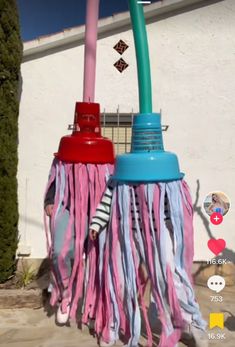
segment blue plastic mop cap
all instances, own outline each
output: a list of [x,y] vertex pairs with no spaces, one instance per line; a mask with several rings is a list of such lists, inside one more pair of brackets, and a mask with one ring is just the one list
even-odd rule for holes
[[164,151],[161,123],[161,115],[158,113],[151,113],[147,114],[140,114],[134,117],[132,132],[131,152],[126,154],[116,156],[115,173],[114,171],[113,179],[121,182],[153,182],[178,180],[183,178],[184,174],[180,172],[178,160],[177,156],[173,153]]
[[161,115],[157,113],[156,114],[150,113],[152,114],[140,114],[134,117],[132,131],[132,139],[131,152],[134,153],[154,151],[164,151],[163,144],[161,124]]

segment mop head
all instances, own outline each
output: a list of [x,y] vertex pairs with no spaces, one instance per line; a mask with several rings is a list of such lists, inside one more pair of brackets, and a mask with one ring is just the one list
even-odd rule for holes
[[[86,285],[86,290],[90,295],[90,306],[85,309],[91,311],[97,295],[95,288],[94,281],[96,280],[94,271],[97,260],[97,247],[92,246],[88,237],[88,226],[105,189],[107,179],[113,171],[113,165],[109,164],[98,164],[66,163],[59,160],[55,159],[52,165],[49,179],[46,190],[46,194],[51,185],[55,183],[55,194],[53,211],[50,222],[50,227],[48,227],[46,216],[45,217],[48,257],[53,262],[53,246],[56,235],[56,226],[60,221],[60,217],[67,208],[69,216],[62,248],[58,258],[58,271],[52,266],[53,285],[50,302],[52,306],[56,305],[62,298],[64,288],[67,288],[67,295],[70,300],[71,306],[70,317],[75,319],[79,300],[82,298],[84,287],[85,264],[84,259],[84,245],[86,238],[88,243],[87,247],[89,255],[87,270],[89,274],[89,280]],[[74,243],[73,262],[71,274],[68,274],[64,262],[70,250],[71,243]]]
[[[100,231],[99,240],[99,248],[100,252],[99,265],[99,298],[96,310],[96,316],[95,329],[105,342],[110,342],[110,332],[112,328],[117,341],[121,331],[128,339],[127,347],[138,346],[141,330],[141,317],[144,320],[147,334],[147,345],[152,347],[153,341],[151,328],[157,327],[157,323],[151,326],[154,317],[158,317],[161,323],[161,330],[159,347],[175,347],[186,324],[193,324],[201,328],[205,326],[195,299],[191,281],[191,269],[193,257],[193,211],[191,199],[186,183],[182,180],[184,175],[180,171],[177,155],[164,151],[160,115],[152,113],[152,100],[149,56],[143,7],[134,0],[129,0],[130,11],[136,50],[140,103],[140,115],[134,116],[131,153],[118,156],[116,161],[114,177],[114,185],[107,196],[112,196],[110,216],[107,230]],[[144,298],[146,283],[144,269],[150,282],[151,301],[150,308],[154,309],[154,315],[149,319]],[[101,217],[100,208],[93,221]]]
[[[104,341],[109,341],[110,327],[114,328],[117,340],[121,331],[129,339],[128,346],[137,346],[141,333],[141,317],[143,317],[147,334],[148,346],[152,346],[152,330],[157,329],[157,322],[152,322],[157,316],[161,323],[161,333],[159,347],[172,347],[176,345],[180,338],[182,330],[186,324],[193,323],[198,326],[204,328],[205,324],[201,317],[198,305],[195,300],[191,277],[191,269],[193,258],[193,209],[188,186],[183,180],[166,183],[140,184],[136,185],[115,183],[112,196],[111,215],[107,230],[103,230],[99,236],[99,249],[100,253],[99,264],[100,287],[98,305],[97,303],[95,329]],[[143,279],[143,268],[145,269],[150,285],[151,302],[149,308],[155,314],[149,318],[144,296],[147,279]]]
[[[51,260],[52,265],[53,287],[50,301],[52,306],[62,300],[62,314],[66,311],[67,305],[70,304],[70,317],[75,319],[79,301],[82,297],[84,288],[85,263],[87,263],[86,272],[89,279],[86,284],[86,288],[90,301],[86,301],[85,311],[91,318],[93,304],[96,300],[95,281],[95,267],[98,249],[92,246],[88,236],[88,226],[104,191],[109,175],[113,173],[114,151],[112,141],[101,136],[100,115],[100,107],[99,103],[76,102],[75,109],[75,114],[72,134],[61,138],[58,151],[53,162],[45,195],[46,198],[49,189],[54,188],[54,204],[49,228],[45,217],[48,255]],[[52,248],[61,243],[59,255]],[[89,254],[86,261],[83,260],[85,251]],[[70,261],[73,257],[72,271]],[[63,240],[60,234],[62,228]]]

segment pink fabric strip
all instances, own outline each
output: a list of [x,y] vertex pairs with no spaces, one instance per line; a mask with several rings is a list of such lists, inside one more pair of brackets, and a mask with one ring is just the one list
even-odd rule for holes
[[110,327],[112,323],[111,321],[112,313],[111,300],[110,296],[109,281],[109,273],[108,269],[109,265],[110,243],[108,239],[105,246],[104,255],[104,262],[103,273],[104,289],[102,295],[103,314],[103,322],[102,326],[103,326],[102,334],[102,338],[105,342],[109,342],[110,340]]
[[65,176],[65,187],[64,191],[63,204],[61,214],[63,214],[68,205],[69,195],[69,173],[71,169],[72,171],[72,165],[64,164]]
[[[71,242],[73,235],[73,230],[74,220],[73,211],[74,207],[73,203],[74,191],[74,181],[73,174],[72,170],[70,170],[69,177],[69,187],[71,196],[70,213],[68,225],[66,231],[64,240],[63,247],[59,256],[58,257],[58,265],[63,285],[63,289],[67,288],[69,283],[69,278],[70,274],[68,274],[68,270],[66,266],[65,265],[64,260],[70,249]],[[70,293],[68,289],[68,296],[70,296]]]
[[[47,239],[47,250],[49,259],[51,259],[52,253],[53,236],[54,232],[53,227],[54,225],[53,220],[58,204],[59,197],[57,193],[56,200],[54,206],[53,213],[52,217],[50,221],[50,228],[48,228],[47,222],[47,218],[45,212],[44,213],[44,222]],[[53,287],[50,300],[50,304],[53,306],[55,305],[60,296],[60,290],[58,286],[56,275],[52,268],[51,274],[53,282]],[[61,175],[56,174],[57,169],[55,168],[60,167],[61,167],[60,162],[59,162],[55,159],[52,164],[51,170],[50,172],[50,176],[46,189],[44,198],[44,200],[49,188],[54,180],[58,181],[57,177]]]
[[108,232],[112,232],[112,247],[111,251],[112,257],[111,256],[112,261],[113,271],[114,279],[113,277],[114,288],[118,306],[120,318],[120,328],[125,336],[130,332],[126,329],[128,325],[126,316],[124,310],[123,302],[124,298],[124,283],[121,281],[119,273],[121,269],[119,269],[117,261],[118,257],[121,257],[121,247],[119,237],[119,230],[120,230],[118,205],[117,198],[117,193],[115,202],[112,209],[113,213],[112,215],[111,226]]
[[159,241],[160,241],[160,203],[159,205],[160,199],[160,189],[158,185],[156,184],[155,183],[154,190],[153,205],[153,209],[155,221],[155,223],[157,231],[156,239]]
[[182,184],[182,188],[181,192],[184,194],[186,199],[188,203],[188,207],[186,204],[183,197],[182,198],[183,211],[184,219],[184,257],[185,269],[192,283],[192,268],[194,253],[194,240],[193,219],[193,211],[192,202],[190,194],[189,189],[185,181],[183,181]]
[[[88,282],[86,285],[85,302],[84,311],[82,319],[83,323],[87,323],[89,316],[92,317],[94,316],[95,309],[97,297],[97,287],[98,283],[96,278],[97,274],[97,264],[98,260],[97,255],[97,241],[93,242],[88,237],[88,260],[89,268],[87,268],[88,274]],[[100,176],[99,175],[97,166],[93,165],[88,166],[89,185],[90,207],[90,216],[94,214],[96,203],[97,205],[96,198],[96,190],[99,185],[94,183],[97,183],[97,179],[96,175]],[[90,224],[90,219],[89,222]]]
[[73,269],[71,274],[69,288],[72,293],[73,287],[73,283],[77,277],[75,292],[74,297],[72,304],[71,311],[71,318],[76,318],[77,306],[79,299],[82,297],[84,280],[84,265],[83,258],[84,244],[86,232],[86,227],[88,211],[88,178],[87,169],[86,165],[82,164],[77,164],[75,168],[75,178],[76,182],[75,189],[75,231],[75,253]]
[[[98,316],[101,312],[99,309],[99,292],[100,284],[99,282],[98,259],[99,254],[98,243],[97,241],[93,242],[88,237],[88,258],[89,268],[87,268],[88,274],[88,280],[86,284],[86,291],[85,296],[84,311],[82,319],[83,323],[87,323],[89,318],[96,318],[99,327],[101,326],[101,320]],[[96,210],[98,204],[101,198],[106,187],[106,175],[113,171],[113,165],[108,164],[100,165],[87,164],[89,180],[90,208],[89,215],[89,224]],[[103,328],[99,328],[101,332]]]
[[[147,345],[145,346],[151,347],[153,342],[153,338],[150,325],[148,318],[147,310],[144,298],[144,285],[141,280],[140,274],[140,270],[138,267],[138,263],[136,253],[137,255],[137,249],[135,246],[133,235],[132,216],[130,212],[129,218],[130,232],[131,249],[132,251],[132,256],[134,261],[135,271],[136,282],[138,290],[139,296],[140,306],[142,310],[144,320],[146,328],[147,334]],[[131,200],[131,195],[130,198]],[[131,207],[130,210],[131,211]]]
[[182,328],[184,326],[183,321],[183,319],[181,313],[181,309],[179,303],[179,302],[175,289],[175,287],[173,279],[173,275],[171,271],[170,265],[167,265],[167,283],[168,293],[168,297],[170,308],[170,310],[173,322],[174,327],[178,327]]
[[[144,228],[143,232],[145,237],[144,238],[145,242],[146,258],[147,265],[149,269],[151,285],[152,293],[154,298],[157,303],[157,308],[159,312],[159,318],[162,324],[162,331],[160,340],[159,347],[165,347],[164,344],[166,340],[166,322],[165,315],[158,290],[159,290],[155,275],[154,266],[153,248],[157,247],[151,242],[153,241],[151,237],[150,231],[149,220],[149,215],[148,208],[146,203],[145,194],[145,188],[143,184],[136,188],[138,193],[140,204],[140,210],[142,214],[143,228]],[[173,347],[169,345],[168,347]]]
[[53,241],[55,229],[55,218],[56,214],[58,211],[60,196],[61,178],[61,174],[62,162],[60,161],[59,160],[56,166],[57,173],[56,180],[56,188],[54,200],[54,205],[51,218],[51,225],[52,239],[52,243],[53,245]]
[[[95,318],[98,302],[99,279],[98,266],[97,268],[98,259],[98,245],[97,241],[93,242],[88,237],[88,258],[89,268],[87,269],[88,273],[88,282],[86,285],[85,301],[83,317],[82,318],[83,323],[87,323],[89,318]],[[89,187],[90,203],[89,220],[89,224],[96,210],[96,208],[101,198],[106,186],[106,181],[107,165],[98,165],[88,164]]]

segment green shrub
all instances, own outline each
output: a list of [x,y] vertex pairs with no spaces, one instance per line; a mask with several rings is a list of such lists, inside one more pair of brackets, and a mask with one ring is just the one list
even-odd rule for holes
[[22,258],[21,261],[18,265],[20,269],[16,272],[16,286],[20,288],[25,288],[32,282],[37,278],[36,271],[34,268],[33,270],[31,265],[30,267]]
[[5,281],[14,273],[16,266],[16,261],[15,257],[18,240],[18,226],[17,181],[16,177],[17,172],[18,123],[19,97],[19,89],[20,67],[22,55],[22,43],[20,38],[18,12],[15,0],[0,0],[0,283]]

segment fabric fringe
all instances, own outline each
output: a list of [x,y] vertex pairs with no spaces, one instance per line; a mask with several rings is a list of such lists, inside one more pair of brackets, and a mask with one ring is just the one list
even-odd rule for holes
[[167,183],[131,185],[117,184],[114,189],[110,220],[107,230],[102,231],[99,238],[99,268],[98,295],[95,326],[96,333],[105,341],[109,341],[110,328],[114,329],[117,340],[121,331],[128,339],[128,347],[137,346],[141,332],[141,312],[146,329],[147,339],[147,346],[152,346],[153,340],[150,323],[144,298],[146,284],[141,276],[140,266],[144,265],[147,271],[151,290],[151,305],[153,305],[161,323],[161,331],[159,347],[175,347],[180,339],[181,333],[186,324],[194,324],[203,329],[205,325],[195,298],[192,286],[191,271],[193,256],[193,226],[192,222],[193,214],[192,202],[187,184],[183,181],[176,181]]
[[[69,204],[69,220],[66,231],[62,249],[58,261],[58,271],[56,271],[52,264],[51,271],[53,286],[50,302],[52,306],[56,305],[66,291],[66,297],[62,304],[62,312],[66,310],[69,300],[71,305],[70,316],[72,319],[76,319],[79,302],[83,297],[85,287],[86,295],[83,304],[83,320],[86,324],[89,318],[93,318],[98,304],[97,291],[99,288],[99,271],[97,270],[98,254],[98,243],[95,247],[88,237],[88,252],[84,261],[84,243],[88,235],[88,226],[105,189],[107,180],[113,171],[113,165],[109,164],[102,165],[88,164],[68,164],[55,159],[52,164],[48,182],[46,189],[45,196],[52,183],[55,181],[56,188],[54,202],[54,206],[50,222],[44,212],[44,221],[46,233],[48,257],[52,260],[53,252],[53,243],[56,236],[56,222]],[[72,269],[72,273],[68,274],[65,266],[63,260],[69,252],[71,241],[74,236],[74,256]]]

